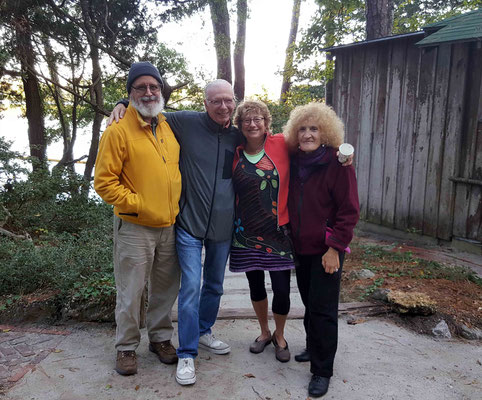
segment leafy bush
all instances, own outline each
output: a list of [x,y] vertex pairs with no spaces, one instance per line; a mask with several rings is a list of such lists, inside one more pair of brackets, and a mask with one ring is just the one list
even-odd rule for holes
[[113,290],[112,241],[112,208],[96,198],[86,196],[81,189],[85,183],[81,177],[68,169],[50,171],[41,169],[34,172],[28,172],[15,163],[18,155],[10,151],[8,143],[0,140],[0,172],[9,185],[0,187],[0,221],[5,229],[16,234],[27,233],[33,240],[14,239],[8,236],[0,236],[0,295],[18,295],[31,293],[39,289],[55,290],[65,294],[70,294],[85,286],[95,285],[100,281],[102,286]]
[[25,240],[21,241],[9,238],[0,238],[0,275],[2,279],[0,285],[0,295],[15,294],[27,294],[39,289],[57,290],[65,293],[71,291],[80,282],[87,282],[95,275],[103,275],[108,277],[113,275],[112,260],[112,238],[95,228],[92,232],[82,231],[77,237],[68,233],[57,235],[47,235],[38,244]]

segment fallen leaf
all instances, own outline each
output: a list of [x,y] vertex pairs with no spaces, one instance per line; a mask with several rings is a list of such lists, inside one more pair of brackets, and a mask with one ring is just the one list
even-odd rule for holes
[[111,389],[112,387],[112,385],[108,384],[104,387],[107,389]]
[[6,333],[12,330],[10,329],[3,329],[2,332]]
[[56,353],[60,353],[64,351],[60,349],[56,349],[52,352]]
[[249,373],[242,375],[247,378],[255,378],[255,375],[251,374],[252,373]]
[[135,389],[137,392],[140,388],[140,386],[138,385],[136,385]]

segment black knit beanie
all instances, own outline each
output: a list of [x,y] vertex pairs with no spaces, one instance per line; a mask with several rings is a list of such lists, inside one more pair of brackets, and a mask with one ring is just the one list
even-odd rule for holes
[[131,65],[129,72],[126,86],[128,94],[130,94],[132,85],[135,80],[141,76],[148,75],[154,77],[160,84],[163,88],[163,83],[162,79],[158,70],[154,65],[149,62],[138,62]]

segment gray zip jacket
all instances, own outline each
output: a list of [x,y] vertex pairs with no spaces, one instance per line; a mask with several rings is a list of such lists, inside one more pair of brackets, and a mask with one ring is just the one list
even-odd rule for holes
[[235,149],[241,140],[241,132],[231,124],[228,128],[224,128],[211,119],[206,112],[181,111],[164,114],[180,145],[180,160],[179,164],[182,178],[182,191],[179,205],[180,209],[176,224],[196,238],[218,241],[231,240],[234,218],[234,192],[232,182],[232,167]]

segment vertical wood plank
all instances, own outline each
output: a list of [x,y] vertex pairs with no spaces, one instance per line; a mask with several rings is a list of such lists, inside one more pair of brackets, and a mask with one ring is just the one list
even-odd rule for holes
[[385,42],[376,46],[377,50],[377,61],[375,79],[374,93],[372,99],[374,103],[373,130],[371,153],[368,213],[367,219],[371,222],[381,224],[381,215],[383,195],[384,160],[385,138],[385,123],[386,105],[387,87],[388,65],[392,50],[392,46]]
[[[462,132],[463,140],[465,144],[460,161],[462,169],[462,176],[471,179],[478,179],[482,178],[482,146],[480,146],[481,139],[478,138],[479,129],[479,122],[478,117],[481,106],[481,82],[482,60],[482,49],[475,43],[466,44],[469,48],[469,53],[467,69],[467,82],[466,101],[463,122],[463,128]],[[465,223],[465,238],[477,240],[482,218],[482,209],[481,188],[480,186],[464,184],[456,184],[464,187],[468,195],[467,213]]]
[[400,145],[398,161],[395,225],[397,229],[405,230],[409,228],[409,222],[408,218],[410,211],[410,202],[412,186],[413,155],[414,153],[414,121],[417,99],[417,91],[421,58],[422,51],[414,45],[414,40],[407,40],[407,44],[405,68],[402,84],[400,119]]
[[467,80],[468,46],[463,44],[452,44],[452,51],[451,74],[447,107],[447,126],[445,142],[444,162],[443,166],[441,184],[440,208],[453,210],[453,221],[447,220],[443,215],[439,215],[439,236],[444,237],[443,232],[446,230],[451,231],[454,236],[465,237],[466,233],[466,220],[468,213],[468,190],[467,185],[455,184],[448,179],[453,176],[463,176],[463,162],[467,155],[467,136],[463,134],[463,123],[466,93],[466,87],[471,84]]
[[375,82],[377,58],[377,50],[376,46],[366,46],[361,85],[360,106],[360,132],[357,143],[357,147],[359,150],[359,155],[357,165],[357,173],[358,189],[360,204],[360,217],[367,220],[368,212],[369,192],[370,172],[372,141],[373,120],[374,106],[374,96],[373,94]]
[[399,165],[398,161],[400,142],[400,129],[402,85],[405,71],[406,47],[407,41],[398,41],[393,44],[393,48],[390,61],[387,94],[386,119],[385,129],[386,135],[385,142],[383,188],[382,223],[387,226],[395,227],[395,212],[397,188],[397,177]]
[[[428,150],[427,179],[425,189],[423,223],[423,234],[434,237],[437,237],[437,223],[439,214],[449,213],[448,217],[450,217],[450,209],[439,210],[440,187],[443,158],[447,100],[450,74],[451,44],[439,45],[436,63],[435,86],[433,103],[432,118],[432,122],[430,132],[430,140]],[[445,237],[450,236],[450,232],[446,232]]]
[[419,84],[417,91],[417,97],[414,133],[414,152],[412,178],[412,188],[410,202],[409,229],[414,230],[418,233],[422,233],[423,223],[424,201],[430,134],[431,124],[434,87],[435,66],[437,57],[437,47],[430,47],[422,50]]
[[341,70],[339,86],[340,93],[339,94],[339,100],[338,109],[334,109],[342,120],[342,121],[346,121],[348,112],[349,85],[351,65],[353,56],[351,52],[345,51],[340,51],[336,56],[341,58]]
[[[469,238],[477,241],[482,242],[482,186],[472,186],[472,201],[471,214],[469,222]],[[478,180],[482,180],[482,81],[479,87],[479,97],[478,110],[476,115],[477,119],[476,124],[476,139],[474,169],[472,177]],[[479,77],[482,73],[482,67],[479,67]]]
[[338,114],[340,114],[341,94],[341,84],[342,74],[341,69],[342,71],[343,58],[341,53],[336,52],[332,52],[335,58],[334,82],[333,105],[334,110]]
[[[348,98],[348,114],[343,121],[345,124],[345,142],[353,144],[357,143],[360,127],[359,123],[360,119],[360,102],[361,80],[362,68],[363,66],[364,52],[361,47],[356,47],[352,53],[352,58],[349,89]],[[354,153],[358,153],[357,148]]]

